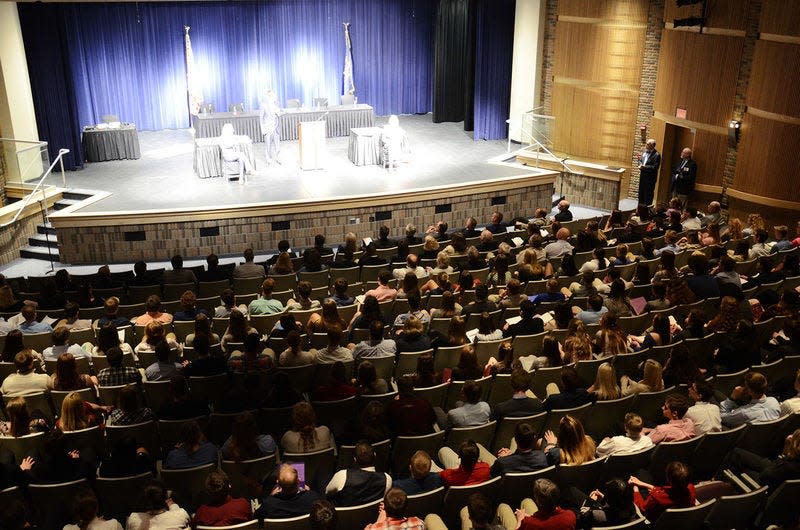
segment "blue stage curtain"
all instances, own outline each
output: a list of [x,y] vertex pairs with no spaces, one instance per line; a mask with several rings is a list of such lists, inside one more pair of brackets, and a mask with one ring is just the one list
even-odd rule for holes
[[507,138],[507,127],[506,120],[509,116],[515,9],[516,0],[494,0],[490,2],[480,2],[477,13],[475,86],[474,103],[474,140],[484,139],[489,140]]
[[[350,22],[356,92],[359,102],[372,104],[378,115],[424,113],[431,109],[434,4],[426,0],[396,0],[381,2],[370,0],[278,0],[267,2],[227,2],[19,4],[24,39],[31,67],[31,77],[45,79],[52,73],[29,50],[45,52],[59,44],[38,13],[40,9],[53,15],[66,32],[59,48],[64,55],[65,80],[74,84],[74,96],[65,90],[58,98],[49,98],[46,93],[59,87],[42,87],[36,98],[41,116],[58,116],[57,106],[72,97],[79,126],[95,123],[105,114],[114,114],[144,130],[189,127],[183,25],[190,25],[196,73],[202,80],[204,100],[215,104],[217,110],[226,110],[228,104],[243,102],[248,109],[257,108],[259,96],[272,87],[283,101],[295,97],[311,106],[314,97],[327,97],[331,104],[339,103],[345,50],[342,22]],[[78,125],[61,119],[62,126],[77,131]]]
[[36,38],[26,39],[25,48],[39,138],[37,139],[48,142],[50,161],[54,160],[61,148],[69,149],[70,153],[64,157],[65,168],[71,169],[83,167],[83,159],[78,114],[75,102],[75,94],[69,61],[67,29],[60,14],[61,10],[57,4],[37,4],[21,4],[20,13],[20,25],[24,34],[34,34]]

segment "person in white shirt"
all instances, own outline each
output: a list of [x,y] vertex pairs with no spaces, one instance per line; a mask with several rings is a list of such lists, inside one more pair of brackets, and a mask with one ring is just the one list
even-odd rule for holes
[[10,396],[15,397],[21,395],[47,391],[50,379],[47,374],[40,374],[34,373],[34,359],[30,349],[26,349],[16,354],[14,361],[17,373],[8,375],[5,379],[0,387],[0,392],[5,396]]
[[646,449],[654,445],[650,437],[642,435],[642,430],[644,425],[641,416],[630,412],[625,415],[625,436],[606,437],[598,446],[596,450],[597,457],[603,457],[618,453],[630,453]]
[[71,353],[76,358],[85,357],[89,354],[79,345],[69,343],[70,331],[66,326],[58,326],[52,333],[53,346],[46,348],[43,352],[44,358],[48,360],[57,360],[60,355],[65,352]]
[[419,278],[423,278],[427,276],[427,272],[426,269],[418,265],[418,256],[414,254],[408,254],[406,261],[406,268],[401,268],[393,269],[392,274],[395,279],[402,280],[409,271],[414,274]]
[[689,397],[696,403],[687,410],[685,417],[691,419],[695,426],[695,431],[698,436],[707,432],[718,432],[722,430],[721,416],[719,406],[710,402],[714,394],[713,386],[705,381],[699,381],[694,383],[689,387],[688,392]]
[[781,414],[782,416],[791,414],[796,413],[800,413],[800,370],[797,370],[796,376],[794,384],[794,388],[797,393],[797,395],[782,402],[781,407]]

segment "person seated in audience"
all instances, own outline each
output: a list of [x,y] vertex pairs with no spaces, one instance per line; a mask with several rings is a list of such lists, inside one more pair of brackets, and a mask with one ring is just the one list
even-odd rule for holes
[[[483,368],[478,363],[473,346],[469,344],[464,344],[459,355],[459,360],[456,366],[451,370],[445,369],[443,376],[444,380],[460,381],[475,380],[480,379],[483,375]],[[447,376],[448,370],[450,373],[450,377]]]
[[[538,281],[544,279],[548,272],[542,267],[541,263],[546,259],[546,255],[542,245],[542,237],[535,233],[530,239],[529,248],[519,253],[517,258],[518,268],[515,274],[522,284],[531,281]],[[548,262],[546,266],[551,266]]]
[[244,498],[235,498],[231,496],[231,486],[228,476],[224,471],[215,470],[206,475],[205,484],[206,502],[198,507],[193,519],[193,524],[208,526],[228,526],[246,522],[252,520],[252,512],[250,502]]
[[567,255],[571,255],[573,251],[573,246],[568,241],[571,234],[568,228],[560,228],[556,233],[556,241],[550,243],[543,248],[547,259],[549,260]]
[[[534,481],[533,494],[533,504],[529,499],[523,500],[523,507],[515,511],[512,516],[510,507],[506,504],[502,504],[498,510],[501,520],[505,521],[512,520],[516,517],[517,530],[557,529],[562,530],[575,530],[577,517],[574,512],[560,507],[559,502],[561,495],[560,489],[555,483],[548,479],[541,478]],[[532,514],[527,513],[526,508],[537,510]]]
[[[486,229],[481,232],[479,240],[475,247],[480,253],[489,253],[494,252],[498,250],[498,242],[494,241],[493,234],[490,230]],[[505,229],[502,230],[505,232]]]
[[376,240],[373,241],[373,243],[377,249],[383,249],[395,247],[397,244],[397,242],[389,238],[390,230],[389,225],[383,224],[379,229],[379,234]]
[[[522,285],[518,279],[514,278],[509,278],[504,288],[499,291],[498,295],[490,295],[489,299],[493,301],[499,302],[499,307],[504,308],[519,308],[523,301],[527,301],[527,296],[522,291]],[[497,296],[495,301],[492,296]]]
[[490,313],[496,311],[498,308],[497,304],[489,299],[489,289],[485,284],[481,284],[475,287],[475,301],[470,303],[463,307],[462,314],[465,319],[472,313],[481,313],[486,312]]
[[603,299],[598,293],[594,293],[588,296],[587,309],[581,311],[574,317],[586,324],[594,324],[599,323],[604,314],[610,310],[604,305]]
[[138,391],[134,386],[129,385],[124,387],[119,391],[116,406],[110,413],[107,420],[107,425],[132,425],[157,420],[152,410],[147,407],[140,406]]
[[555,409],[565,409],[574,408],[593,401],[593,396],[589,393],[584,388],[580,388],[580,383],[577,372],[573,366],[564,366],[561,371],[560,379],[561,384],[560,388],[553,383],[547,384],[547,396],[543,403],[544,408],[549,411]]
[[183,257],[177,253],[170,259],[172,270],[164,270],[161,281],[163,285],[173,284],[198,283],[193,270],[185,269],[183,265]]
[[418,450],[410,457],[409,468],[410,476],[406,478],[395,480],[393,483],[393,487],[401,489],[408,495],[415,495],[436,489],[442,485],[439,473],[431,471],[432,463],[430,455],[423,450]]
[[96,495],[90,488],[80,488],[76,495],[74,501],[73,509],[77,519],[77,524],[70,524],[63,526],[64,530],[80,530],[84,529],[101,530],[122,530],[123,528],[119,522],[115,519],[106,519],[98,515],[99,509],[99,503]]
[[[567,335],[563,342],[563,348],[552,334],[544,336],[542,353],[551,367],[574,363],[580,361],[592,359],[594,345],[591,337],[588,333],[584,324],[580,320],[572,319],[569,323],[567,329]],[[598,331],[598,346],[600,358],[606,355],[601,352],[605,350],[614,351],[613,341],[620,341],[616,329],[603,327]],[[560,361],[556,354],[556,350],[561,353]],[[621,348],[620,353],[625,351]]]
[[207,403],[203,400],[193,397],[190,392],[187,379],[182,375],[176,375],[170,379],[171,400],[157,411],[157,415],[159,419],[177,420],[189,419],[207,415],[209,414],[209,408]]
[[493,234],[505,233],[506,231],[507,224],[503,222],[503,213],[499,211],[494,211],[491,215],[489,224],[488,222],[484,229],[487,230]]
[[50,377],[46,374],[34,373],[34,357],[30,349],[25,349],[16,354],[14,361],[16,372],[9,375],[5,378],[0,386],[0,391],[5,396],[16,396],[33,393],[43,392],[49,389],[50,381]]
[[333,249],[325,246],[326,239],[323,234],[316,234],[314,237],[314,246],[305,250],[304,255],[310,251],[314,250],[318,253],[320,257],[323,256],[334,255]]
[[361,441],[355,445],[354,459],[355,467],[349,467],[336,472],[327,485],[325,490],[327,498],[337,506],[354,506],[364,504],[379,499],[390,490],[392,483],[391,477],[386,473],[377,472],[375,468],[376,455],[371,444],[365,441]]
[[386,494],[383,501],[379,507],[378,518],[375,523],[369,524],[365,527],[365,530],[391,530],[400,528],[410,530],[423,530],[427,527],[422,520],[415,516],[406,516],[407,496],[406,492],[398,488],[391,488]]
[[601,317],[599,324],[600,328],[596,334],[593,348],[599,357],[603,358],[626,353],[630,351],[629,345],[630,339],[626,332],[619,325],[619,319],[617,313],[608,312]]
[[0,421],[0,436],[17,438],[38,432],[47,432],[50,427],[41,410],[29,410],[25,399],[22,395],[9,400],[6,406],[7,421]]
[[197,335],[193,341],[193,348],[195,352],[196,358],[183,368],[183,372],[186,377],[204,377],[221,374],[227,372],[227,364],[224,358],[220,355],[211,355],[209,338],[205,335]]
[[304,280],[299,282],[297,286],[297,299],[292,298],[287,301],[286,307],[286,311],[301,311],[319,309],[321,306],[319,300],[311,299],[310,297],[312,293],[312,286],[310,282]]
[[700,230],[702,226],[702,222],[695,207],[687,206],[684,210],[681,217],[681,224],[684,231],[695,230],[695,231]]
[[669,422],[657,425],[655,428],[644,428],[643,433],[648,436],[655,445],[665,441],[669,442],[686,440],[694,437],[696,433],[693,421],[685,416],[690,404],[687,398],[680,394],[672,394],[668,395],[662,408],[663,415]]
[[397,336],[395,340],[395,344],[397,353],[424,351],[431,348],[431,339],[424,331],[424,321],[413,315],[405,321],[402,329],[397,330]]
[[392,274],[386,269],[381,269],[378,274],[378,285],[365,293],[365,297],[370,296],[376,298],[378,302],[381,302],[389,300],[394,300],[397,296],[397,290],[390,286],[389,283],[392,279]]
[[256,333],[248,333],[245,338],[243,345],[243,351],[236,350],[232,352],[227,362],[228,370],[232,372],[237,372],[244,373],[255,370],[260,371],[269,371],[273,365],[273,361],[272,357],[263,351],[262,348],[259,335]]
[[266,278],[262,284],[261,293],[258,299],[254,300],[249,304],[248,311],[250,315],[258,315],[279,313],[285,310],[283,303],[279,300],[272,297],[272,295],[275,285],[275,280],[271,278]]
[[800,429],[796,429],[785,438],[781,453],[776,459],[770,459],[738,447],[732,448],[726,455],[716,476],[721,480],[727,480],[722,470],[729,470],[735,475],[745,473],[759,484],[768,486],[771,492],[775,491],[781,484],[788,480],[797,480],[800,476]]
[[390,391],[386,379],[379,378],[374,364],[368,360],[359,362],[354,383],[358,391],[362,395],[376,395],[385,394]]
[[279,253],[270,267],[268,272],[270,277],[271,276],[294,275],[294,266],[291,258],[288,252]]
[[52,327],[46,323],[37,321],[37,306],[32,304],[26,304],[22,307],[21,314],[23,319],[23,322],[19,324],[18,329],[24,334],[48,333],[53,331]]
[[337,307],[349,306],[355,304],[355,298],[348,294],[348,283],[346,279],[340,276],[333,281],[333,292],[330,297],[325,299],[325,301],[331,300],[335,303]]
[[212,332],[211,325],[211,319],[205,314],[198,314],[194,321],[194,332],[187,334],[184,340],[185,347],[194,348],[194,341],[198,338],[202,336],[207,339],[208,344],[220,344],[220,336]]
[[529,423],[523,422],[517,424],[513,438],[516,444],[516,450],[512,452],[509,448],[503,447],[497,452],[497,459],[491,462],[490,473],[492,477],[503,475],[510,472],[518,473],[535,471],[547,467],[547,459],[543,451],[535,448],[537,434]]
[[148,267],[146,261],[140,260],[135,262],[133,267],[134,277],[127,280],[126,283],[129,286],[147,286],[158,285],[160,282],[153,275],[148,272]]
[[0,311],[10,313],[20,311],[24,304],[23,300],[17,300],[14,291],[4,275],[0,274]]
[[[105,353],[109,366],[99,371],[97,378],[100,386],[115,386],[124,385],[141,382],[141,375],[139,371],[131,366],[123,366],[124,352],[120,345],[109,347],[105,349]],[[101,332],[106,329],[110,330],[114,333],[114,337],[118,341],[113,325],[107,325]],[[130,348],[126,343],[121,343],[121,346],[126,346],[131,354]],[[110,336],[109,331],[105,334]]]
[[[230,313],[228,326],[221,339],[221,349],[226,352],[228,343],[244,343],[246,339],[249,335],[254,335],[259,336],[258,330],[251,326],[245,314],[235,307]],[[294,318],[289,316],[292,322],[294,322]],[[280,320],[283,320],[283,315]]]
[[58,357],[56,364],[55,374],[51,375],[50,388],[57,391],[69,391],[80,390],[86,388],[94,388],[98,385],[98,381],[96,377],[88,374],[79,374],[76,359],[70,352],[63,352]]
[[265,269],[263,265],[254,263],[254,253],[253,249],[248,247],[243,251],[244,262],[236,266],[233,271],[233,279],[248,278],[259,278],[263,279],[265,276]]
[[275,442],[269,434],[260,434],[254,416],[246,411],[236,417],[231,428],[231,434],[224,443],[221,449],[223,459],[239,462],[263,457],[275,453],[277,448]]
[[553,216],[553,220],[561,223],[568,222],[573,220],[573,214],[569,209],[571,204],[566,200],[561,199],[557,204],[558,212]]
[[170,324],[173,320],[173,316],[170,314],[162,311],[160,298],[156,295],[149,295],[145,303],[146,312],[133,320],[135,324],[141,326],[145,326],[151,322],[156,321],[162,324]]
[[317,353],[316,349],[312,349],[307,351],[302,348],[303,342],[300,334],[295,331],[290,331],[286,338],[287,349],[280,353],[278,360],[278,366],[302,366],[314,363]]
[[324,348],[318,350],[315,359],[315,363],[321,364],[328,363],[333,363],[337,361],[350,362],[354,359],[351,350],[341,344],[343,332],[342,329],[336,326],[332,326],[327,330],[328,345]]
[[633,381],[629,376],[623,375],[620,380],[622,395],[624,396],[646,392],[656,392],[664,389],[664,383],[662,377],[663,370],[661,364],[657,361],[653,359],[647,359],[644,364],[643,369],[643,379],[638,382]]
[[199,426],[196,421],[189,421],[182,425],[180,431],[180,437],[181,443],[174,449],[170,450],[164,462],[164,468],[171,469],[181,469],[195,467],[211,463],[217,463],[219,449],[212,443],[206,440]]
[[118,315],[120,301],[118,297],[112,296],[107,298],[104,304],[106,314],[98,319],[96,326],[98,330],[110,322],[111,323],[118,327],[128,326],[131,324],[130,319]]
[[[742,424],[757,421],[775,420],[780,416],[780,403],[773,397],[764,395],[767,388],[767,380],[763,374],[751,371],[745,375],[744,386],[735,387],[729,398],[720,403],[722,424],[729,429]],[[744,400],[749,401],[740,406],[736,403]]]
[[419,259],[427,260],[436,259],[438,253],[439,243],[433,235],[426,235],[423,242],[423,246],[419,255]]
[[800,370],[798,370],[794,378],[793,389],[796,393],[796,395],[783,401],[781,404],[781,416],[797,413],[800,413]]
[[56,323],[55,328],[62,326],[70,330],[81,330],[91,328],[92,324],[91,320],[85,319],[80,319],[80,313],[79,315],[80,306],[76,303],[72,302],[68,302],[64,309],[65,313],[65,317]]
[[511,417],[528,416],[542,412],[544,409],[540,399],[527,395],[530,387],[530,374],[520,367],[513,370],[510,377],[510,382],[513,393],[511,399],[496,404],[491,414],[491,419],[495,420],[499,420],[505,417]]
[[[42,310],[56,310],[63,309],[66,303],[66,299],[63,294],[58,288],[55,281],[52,279],[46,279],[43,283],[38,298],[38,308]],[[65,273],[67,271],[62,269]],[[74,289],[69,290],[74,291]]]
[[503,337],[515,337],[518,335],[532,335],[544,332],[544,324],[542,320],[536,312],[535,304],[526,298],[520,304],[520,321],[514,324],[505,323],[503,326]]
[[464,227],[459,232],[466,238],[474,238],[480,236],[480,231],[476,229],[477,225],[477,220],[473,217],[469,217],[465,220]]
[[145,486],[143,494],[144,502],[143,507],[145,511],[132,513],[127,522],[126,530],[143,530],[163,528],[188,528],[191,519],[187,511],[181,508],[170,498],[167,490],[160,481],[153,480]]
[[703,373],[698,366],[688,349],[684,344],[677,344],[670,350],[669,357],[664,367],[662,375],[666,386],[689,385],[698,379],[703,377]]
[[616,373],[612,364],[608,362],[604,362],[598,367],[595,382],[586,391],[594,395],[596,400],[610,400],[621,398],[620,388],[617,383]]
[[351,344],[347,346],[352,350],[354,359],[358,361],[369,358],[375,358],[395,356],[397,349],[395,341],[391,339],[384,339],[384,324],[380,321],[373,321],[370,326],[370,338],[357,344]]
[[[296,253],[291,249],[291,243],[287,240],[279,240],[278,245],[277,252],[271,256],[266,260],[265,264],[270,267],[274,266],[282,254],[286,253],[291,263],[291,258],[297,257]],[[270,271],[271,275],[273,273]]]
[[418,436],[433,433],[433,427],[437,422],[436,414],[432,405],[428,400],[414,394],[414,379],[412,375],[406,374],[397,381],[398,397],[387,404],[387,417],[390,430],[397,436]]
[[495,376],[498,374],[511,374],[515,363],[513,347],[511,341],[504,341],[498,346],[497,358],[491,355],[484,369],[483,376],[485,377],[490,375]]
[[162,342],[166,342],[170,349],[177,350],[178,358],[182,353],[182,348],[180,344],[175,341],[173,333],[167,335],[164,326],[158,320],[153,320],[144,326],[144,334],[140,343],[135,347],[134,352],[137,355],[143,352],[154,352],[157,345]]
[[490,467],[485,461],[479,461],[480,453],[479,446],[472,440],[466,440],[460,444],[457,453],[448,447],[444,447],[439,450],[439,461],[446,467],[440,473],[440,478],[443,485],[448,486],[461,486],[477,484],[487,481],[491,478]]
[[544,433],[544,445],[542,449],[546,456],[549,465],[558,464],[579,464],[593,460],[596,449],[596,445],[593,439],[585,433],[582,423],[577,419],[569,415],[564,415],[559,422],[558,435],[549,430]]
[[767,241],[769,237],[769,233],[764,229],[759,229],[755,231],[755,243],[750,248],[748,255],[748,259],[751,260],[756,259],[762,256],[769,256],[771,253],[771,249]]
[[307,330],[309,334],[320,333],[326,333],[328,328],[334,326],[344,329],[348,324],[339,316],[336,302],[331,299],[327,299],[322,305],[322,309],[321,313],[314,313],[309,317],[307,325]]
[[721,295],[736,293],[740,293],[742,286],[742,281],[740,275],[735,271],[736,263],[733,259],[726,255],[721,258],[718,267],[713,272],[719,287]]
[[695,431],[698,436],[710,432],[718,432],[722,430],[720,411],[719,407],[714,400],[714,390],[710,383],[706,381],[701,377],[690,385],[688,391],[689,398],[693,400],[694,404],[690,406],[684,416],[693,422]]
[[418,264],[418,256],[409,252],[405,260],[406,266],[402,268],[396,268],[392,270],[392,277],[398,280],[401,280],[405,277],[407,273],[412,273],[418,278],[424,278],[428,275],[426,269]]
[[147,381],[169,380],[174,376],[180,374],[183,368],[181,364],[176,362],[170,361],[171,347],[170,343],[165,340],[162,340],[155,345],[154,350],[156,358],[155,362],[146,367],[145,372],[145,377]]
[[[696,500],[695,487],[690,481],[690,472],[688,466],[682,462],[674,461],[667,464],[665,471],[666,481],[666,486],[656,486],[646,483],[634,476],[630,477],[629,483],[633,485],[634,502],[644,516],[651,521],[655,521],[667,508],[687,508],[695,505]],[[646,497],[639,489],[646,490]]]
[[626,481],[618,478],[612,478],[604,483],[599,490],[592,491],[586,499],[585,510],[582,506],[579,516],[578,527],[583,528],[601,527],[627,524],[638,517],[633,499],[633,486]]
[[189,289],[182,294],[180,301],[182,309],[173,315],[173,321],[194,321],[198,315],[203,315],[209,318],[212,317],[206,309],[196,307],[196,296],[194,292]]
[[546,281],[546,291],[535,295],[531,295],[527,298],[534,304],[564,301],[566,298],[563,292],[561,292],[558,280],[554,278],[552,278]]
[[317,386],[313,393],[313,401],[337,401],[345,399],[358,394],[358,388],[352,385],[346,373],[346,368],[343,362],[336,360],[332,365],[326,382]]
[[291,464],[285,463],[279,467],[277,482],[266,497],[261,499],[261,505],[253,515],[259,519],[265,518],[274,519],[289,518],[307,514],[312,510],[312,504],[319,499],[318,494],[305,485],[301,487],[297,470]]
[[651,438],[642,434],[644,424],[642,418],[636,413],[628,412],[625,416],[624,425],[625,435],[609,437],[604,438],[597,447],[596,454],[599,458],[619,453],[631,453],[640,451],[653,446],[653,442]]
[[226,280],[230,280],[230,272],[224,269],[219,266],[219,258],[216,254],[212,253],[206,257],[206,270],[200,272],[198,280],[201,282],[214,282]]
[[307,402],[298,402],[292,408],[292,428],[284,433],[281,439],[281,447],[285,453],[308,453],[326,449],[332,446],[333,438],[327,426],[316,426],[316,414],[311,404]]
[[473,380],[467,380],[462,387],[462,395],[465,400],[461,406],[451,409],[447,415],[449,427],[464,427],[480,425],[487,423],[490,419],[491,411],[490,406],[486,402],[482,400],[482,388],[479,383]]
[[83,399],[79,393],[73,391],[66,395],[62,403],[60,414],[55,426],[63,432],[76,431],[99,425],[102,430],[105,424],[103,413],[109,413],[114,408],[111,406],[102,406]]
[[64,326],[60,326],[55,328],[52,334],[52,341],[53,345],[47,348],[43,352],[44,358],[48,360],[55,360],[59,358],[62,353],[69,353],[76,358],[87,357],[87,353],[80,345],[74,344],[70,344],[69,340],[70,334],[70,330]]

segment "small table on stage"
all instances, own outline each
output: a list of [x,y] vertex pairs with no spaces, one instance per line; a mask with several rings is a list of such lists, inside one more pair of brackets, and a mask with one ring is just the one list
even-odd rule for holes
[[372,165],[381,165],[381,137],[383,129],[380,127],[364,127],[362,128],[351,128],[349,139],[348,156],[350,160],[355,166]]
[[82,142],[85,160],[92,162],[127,159],[140,159],[140,148],[136,126],[131,124],[118,128],[99,129],[95,128],[84,128],[82,136]]
[[326,121],[326,138],[349,136],[350,128],[371,127],[374,123],[374,110],[370,105],[364,104],[355,105],[343,105],[324,108],[308,109],[299,108],[283,109],[280,119],[281,140],[294,140],[298,138],[297,126],[301,122],[308,122],[317,120],[321,118]]
[[195,130],[195,138],[206,138],[217,137],[221,135],[223,125],[226,123],[232,123],[236,134],[248,136],[254,142],[261,142],[262,138],[260,126],[260,115],[258,111],[236,113],[230,112],[219,112],[208,114],[203,114],[192,116],[192,124]]
[[[194,172],[201,178],[206,178],[223,175],[223,166],[221,146],[221,138],[216,137],[212,138],[196,138],[194,144]],[[253,152],[253,143],[250,137],[243,135],[234,136],[237,149],[245,155],[255,165],[255,160]]]

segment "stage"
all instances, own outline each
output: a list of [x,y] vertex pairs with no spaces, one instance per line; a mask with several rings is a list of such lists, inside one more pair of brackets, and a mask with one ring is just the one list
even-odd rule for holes
[[[529,168],[504,163],[507,145],[505,141],[473,141],[471,132],[463,131],[463,123],[431,123],[431,115],[401,116],[401,126],[406,129],[411,149],[407,162],[394,171],[377,166],[355,166],[348,158],[348,137],[327,138],[328,157],[324,169],[303,171],[299,166],[298,141],[281,142],[280,165],[266,166],[265,143],[254,143],[256,174],[246,176],[244,185],[219,177],[200,179],[193,172],[193,139],[191,130],[139,131],[141,159],[86,163],[84,170],[67,173],[67,187],[94,190],[108,196],[79,208],[82,213],[114,212],[182,208],[213,208],[254,203],[313,200],[358,195],[381,194],[440,185],[462,185],[489,178],[501,178],[530,172]],[[61,175],[48,177],[48,184],[61,186]],[[376,126],[384,126],[388,117],[376,117]]]

